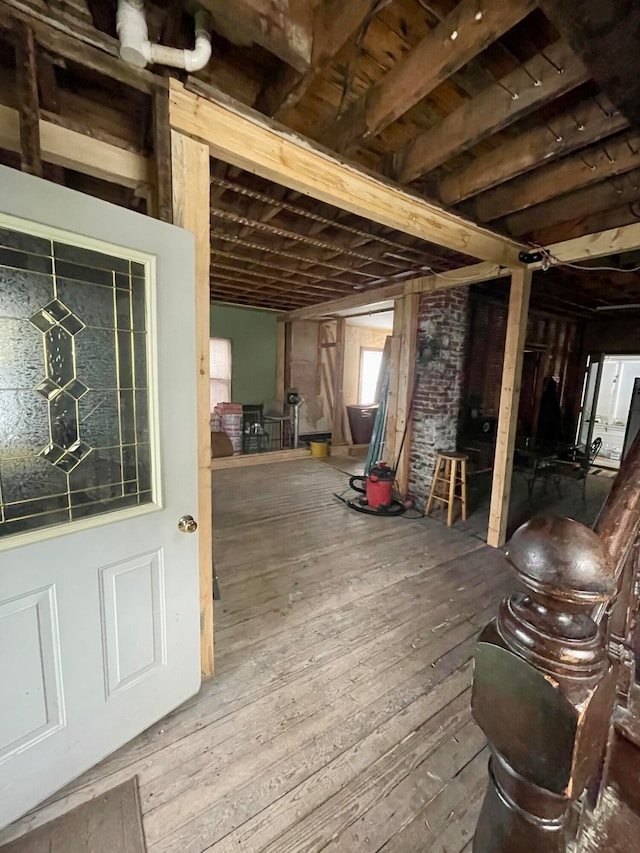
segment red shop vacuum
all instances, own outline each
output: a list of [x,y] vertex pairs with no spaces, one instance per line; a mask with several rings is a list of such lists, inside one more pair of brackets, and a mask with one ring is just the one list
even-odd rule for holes
[[389,467],[386,462],[377,462],[366,476],[352,476],[349,481],[350,488],[354,491],[360,493],[360,497],[353,499],[346,499],[340,495],[334,495],[352,509],[362,512],[375,515],[399,515],[406,511],[405,505],[393,497],[393,489],[395,478],[395,471]]

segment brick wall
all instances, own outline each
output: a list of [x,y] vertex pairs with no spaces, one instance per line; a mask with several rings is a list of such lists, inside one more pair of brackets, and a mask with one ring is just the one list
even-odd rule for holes
[[468,288],[464,287],[421,294],[418,321],[417,378],[413,404],[409,482],[409,495],[422,507],[430,488],[436,452],[441,449],[454,449],[456,444],[463,386],[464,365],[468,324]]

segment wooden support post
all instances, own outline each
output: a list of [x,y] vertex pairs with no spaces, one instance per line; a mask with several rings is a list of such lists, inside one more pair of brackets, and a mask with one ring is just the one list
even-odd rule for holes
[[402,331],[399,356],[398,389],[395,428],[395,455],[392,461],[397,463],[396,481],[400,494],[406,495],[408,487],[411,434],[410,410],[414,387],[417,346],[418,314],[420,296],[411,292],[403,298]]
[[385,446],[385,457],[389,465],[393,465],[396,457],[396,430],[400,368],[400,359],[404,313],[404,297],[400,297],[394,300],[394,310],[393,327],[389,350],[388,366],[389,378],[387,402],[387,416]]
[[40,136],[40,113],[38,87],[36,45],[32,28],[22,21],[15,21],[14,26],[16,33],[16,62],[17,92],[19,107],[20,129],[21,165],[23,171],[41,177],[42,171]]
[[343,444],[345,439],[343,422],[344,412],[344,395],[343,391],[344,381],[345,347],[346,321],[342,316],[336,319],[336,337],[334,371],[334,378],[332,424],[332,444],[336,445]]
[[155,171],[155,217],[163,221],[168,222],[173,221],[172,200],[172,169],[171,146],[171,133],[169,121],[168,91],[164,89],[159,89],[154,91],[152,98],[153,140]]
[[280,319],[277,321],[276,334],[276,398],[280,404],[284,404],[285,398],[286,352],[286,323]]
[[209,284],[210,254],[209,220],[210,214],[210,164],[208,147],[177,132],[171,131],[171,146],[173,181],[173,220],[176,225],[191,231],[195,237],[196,267],[196,320],[198,447],[198,514],[199,536],[201,660],[202,678],[212,675],[214,667],[213,646],[213,581],[210,425],[210,389],[209,366],[210,310]]
[[508,515],[522,370],[523,356],[526,333],[532,273],[528,270],[514,270],[512,274],[502,379],[499,416],[487,541],[492,547],[500,547],[505,543]]

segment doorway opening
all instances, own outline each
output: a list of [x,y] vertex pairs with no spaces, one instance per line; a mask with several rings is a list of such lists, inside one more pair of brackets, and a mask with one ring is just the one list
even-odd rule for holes
[[576,439],[577,444],[588,445],[600,437],[602,444],[596,462],[602,466],[618,469],[640,426],[640,355],[600,354],[589,357],[583,391],[581,414]]

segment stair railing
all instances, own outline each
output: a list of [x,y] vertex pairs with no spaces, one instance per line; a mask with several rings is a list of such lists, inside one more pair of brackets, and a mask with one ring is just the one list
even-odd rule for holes
[[635,668],[635,657],[628,641],[631,612],[630,603],[636,582],[634,545],[640,528],[640,434],[622,466],[593,531],[574,520],[538,515],[515,532],[505,551],[520,587],[502,600],[498,616],[484,629],[477,643],[472,703],[474,716],[490,743],[489,782],[474,837],[473,853],[569,853],[573,848],[587,787],[597,795],[618,691],[623,695]]

